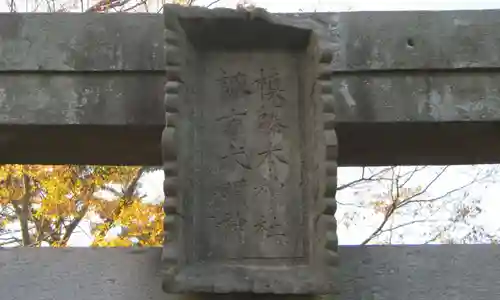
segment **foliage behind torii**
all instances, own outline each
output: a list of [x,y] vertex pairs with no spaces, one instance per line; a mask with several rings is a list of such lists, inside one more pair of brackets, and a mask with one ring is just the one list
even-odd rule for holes
[[[160,245],[162,241],[162,214],[161,203],[146,203],[142,201],[143,195],[138,194],[139,180],[149,170],[144,167],[53,165],[1,165],[0,173],[0,246],[35,246],[48,245],[54,247],[66,247],[72,235],[79,230],[82,220],[89,222],[92,227],[91,234],[92,246],[149,246]],[[111,239],[107,235],[112,228],[117,226],[121,228],[122,234]]]

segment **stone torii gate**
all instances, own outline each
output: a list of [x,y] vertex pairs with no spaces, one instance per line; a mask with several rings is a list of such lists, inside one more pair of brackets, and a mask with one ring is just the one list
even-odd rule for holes
[[[164,249],[19,249],[0,251],[1,289],[4,299],[184,299],[184,293],[203,293],[201,298],[244,297],[234,292],[259,293],[261,299],[333,293],[340,290],[340,299],[494,299],[500,292],[496,279],[500,272],[495,246],[382,246],[342,247],[337,251],[333,214],[336,159],[339,166],[413,164],[465,164],[498,162],[500,93],[497,86],[500,11],[398,12],[359,12],[318,14],[256,15],[252,18],[242,12],[166,6],[165,17],[149,14],[0,14],[0,159],[2,163],[58,163],[163,165],[166,173],[166,244]],[[254,226],[274,220],[274,229]],[[340,146],[337,160],[334,124]],[[87,145],[100,144],[98,151]],[[225,296],[211,293],[231,293]]]

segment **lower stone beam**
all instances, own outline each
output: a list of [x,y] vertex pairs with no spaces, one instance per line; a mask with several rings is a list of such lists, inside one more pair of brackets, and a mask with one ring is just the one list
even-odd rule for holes
[[[459,296],[464,299],[495,299],[500,293],[500,287],[496,281],[500,276],[499,249],[493,245],[439,245],[403,246],[344,246],[339,249],[342,261],[338,276],[341,293],[337,300],[381,299],[388,300],[415,299],[453,299]],[[131,249],[101,248],[102,249],[76,248],[57,249],[45,248],[39,249],[20,248],[0,250],[0,268],[2,299],[40,299],[63,300],[70,298],[76,300],[135,300],[139,299],[160,300],[190,300],[194,298],[165,294],[161,289],[161,277],[159,273],[161,248]],[[211,299],[218,300],[241,299],[279,300],[304,299],[300,297],[252,296],[234,295],[199,295],[193,299]],[[332,298],[325,295],[324,299]]]
[[[164,71],[153,72],[33,73],[0,73],[0,163],[87,164],[161,165],[160,143],[164,122],[163,103]],[[495,100],[500,96],[493,79],[500,77],[490,72],[462,73],[458,74],[422,75],[424,74],[400,75],[366,74],[360,77],[339,75],[334,78],[337,120],[336,129],[339,142],[339,166],[407,165],[426,164],[430,165],[500,163],[500,108]],[[371,84],[362,84],[366,79]]]

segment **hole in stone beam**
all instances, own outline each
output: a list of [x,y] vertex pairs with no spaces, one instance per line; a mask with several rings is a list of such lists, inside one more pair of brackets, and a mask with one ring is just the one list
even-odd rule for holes
[[408,38],[407,41],[407,47],[413,48],[415,44],[413,39],[412,38]]

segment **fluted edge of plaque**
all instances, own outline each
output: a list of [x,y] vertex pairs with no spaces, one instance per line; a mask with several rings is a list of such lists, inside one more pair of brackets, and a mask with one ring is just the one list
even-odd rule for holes
[[[313,229],[316,240],[308,263],[292,265],[259,265],[251,266],[227,263],[197,262],[186,264],[184,239],[182,235],[183,218],[182,210],[184,198],[178,185],[180,181],[178,167],[180,150],[177,129],[182,119],[179,114],[186,91],[183,78],[186,60],[185,44],[194,43],[181,25],[181,19],[206,19],[215,18],[255,20],[268,22],[274,25],[292,26],[307,30],[316,39],[313,30],[304,23],[294,23],[292,19],[263,12],[253,16],[250,12],[227,9],[209,9],[197,7],[185,7],[169,4],[164,6],[166,52],[166,76],[164,105],[166,116],[166,126],[162,135],[162,148],[163,168],[165,176],[164,189],[166,197],[164,205],[164,241],[162,255],[163,290],[168,293],[228,293],[307,294],[316,295],[338,293],[338,286],[332,275],[339,262],[335,219],[336,203],[335,198],[337,166],[337,138],[335,134],[331,76],[332,51],[318,45],[315,58],[316,68],[316,78],[310,78],[315,82],[314,89],[320,107],[317,117],[324,119],[318,122],[318,139],[326,146],[317,160],[320,170],[324,171],[323,183],[319,184],[320,197],[316,197],[315,209],[308,211],[311,219],[320,220],[321,226]],[[233,43],[230,37],[223,37],[217,41],[224,47],[235,49],[241,46],[252,50],[257,37],[247,36],[241,44]],[[270,46],[282,46],[287,37],[277,36]],[[202,48],[208,46],[200,39],[195,47]]]
[[164,181],[163,188],[165,196],[163,207],[164,213],[163,228],[164,226],[164,239],[161,259],[162,263],[162,270],[164,277],[164,285],[168,285],[173,279],[179,271],[180,258],[180,254],[182,250],[180,246],[180,228],[181,224],[180,215],[180,200],[182,197],[179,193],[178,179],[177,144],[177,134],[176,129],[179,118],[180,100],[182,97],[183,87],[182,72],[184,60],[182,50],[184,36],[178,32],[180,26],[174,18],[171,22],[165,22],[164,36],[165,42],[165,72],[166,80],[164,88],[164,101],[165,119],[166,125],[162,133],[161,142],[161,148],[164,176]]
[[317,82],[320,97],[323,107],[324,132],[325,150],[325,189],[322,207],[324,208],[320,217],[323,218],[326,230],[324,250],[325,262],[327,266],[333,267],[337,267],[339,263],[337,225],[337,221],[335,215],[337,207],[336,197],[337,181],[337,173],[338,141],[335,129],[335,120],[334,105],[332,74],[331,66],[333,58],[333,53],[332,49],[322,48],[320,55]]

